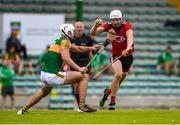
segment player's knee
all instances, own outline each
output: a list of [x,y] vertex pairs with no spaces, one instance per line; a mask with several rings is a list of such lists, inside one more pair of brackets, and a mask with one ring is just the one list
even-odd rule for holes
[[119,80],[122,79],[122,74],[118,73],[117,74],[116,73],[114,77]]
[[14,101],[15,100],[13,95],[12,97],[12,101]]
[[83,77],[85,79],[89,79],[89,78],[88,74],[84,74]]
[[11,96],[11,101],[14,101],[14,96]]

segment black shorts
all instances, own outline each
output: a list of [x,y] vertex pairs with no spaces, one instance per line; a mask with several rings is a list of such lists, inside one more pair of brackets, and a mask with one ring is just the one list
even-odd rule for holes
[[[118,60],[121,61],[122,65],[123,72],[128,72],[133,62],[133,56],[131,55],[127,57],[122,57]],[[113,55],[113,60],[114,60],[119,57],[115,55]]]
[[1,95],[3,96],[10,95],[14,95],[14,87],[2,87],[2,91]]

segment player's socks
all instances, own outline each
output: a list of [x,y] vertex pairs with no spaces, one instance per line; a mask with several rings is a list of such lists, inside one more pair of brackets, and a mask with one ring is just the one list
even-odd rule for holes
[[89,107],[89,106],[85,104],[85,101],[80,101],[79,104],[79,112],[94,112],[98,111],[94,109]]
[[75,93],[74,95],[78,104],[79,104],[79,93]]
[[115,104],[116,96],[111,96],[111,101],[109,105],[108,106],[108,110],[115,110]]
[[110,96],[108,95],[112,92],[111,91],[110,89],[105,89],[104,93],[106,96]]
[[103,107],[105,102],[110,94],[111,94],[111,90],[106,88],[104,91],[104,93],[103,97],[100,101],[100,107]]
[[114,104],[115,104],[116,96],[111,96],[111,103]]
[[79,104],[79,108],[81,108],[79,109],[84,108],[85,104],[85,101],[80,101]]
[[29,108],[29,106],[25,105],[22,109],[22,110],[27,112]]
[[26,105],[16,113],[19,115],[26,114],[28,113],[28,110],[30,107]]

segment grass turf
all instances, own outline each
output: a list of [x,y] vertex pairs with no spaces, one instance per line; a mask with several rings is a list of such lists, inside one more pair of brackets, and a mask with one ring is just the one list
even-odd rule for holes
[[180,123],[180,110],[118,110],[114,111],[100,110],[98,112],[94,113],[80,113],[70,110],[30,110],[30,114],[20,115],[16,115],[16,111],[1,111],[0,109],[0,124],[4,123],[13,124],[38,124],[36,123],[43,124],[93,124],[142,124],[176,124]]

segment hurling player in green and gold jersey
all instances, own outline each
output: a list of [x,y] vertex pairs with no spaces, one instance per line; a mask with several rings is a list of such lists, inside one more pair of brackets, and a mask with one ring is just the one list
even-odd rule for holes
[[[51,92],[52,88],[52,86],[56,86],[60,85],[78,83],[79,89],[79,96],[80,100],[79,105],[79,111],[82,112],[95,112],[96,110],[91,108],[85,104],[86,95],[87,93],[88,79],[88,75],[81,72],[86,72],[88,68],[84,67],[80,67],[70,58],[69,51],[78,52],[82,52],[93,51],[98,49],[102,46],[100,45],[96,45],[92,47],[88,47],[72,45],[69,39],[74,37],[74,26],[71,24],[62,24],[60,27],[60,35],[62,36],[51,45],[48,51],[48,53],[46,53],[44,62],[45,62],[43,69],[42,67],[41,76],[41,80],[44,84],[44,85],[39,93],[33,95],[26,105],[20,110],[19,110],[17,114],[23,114],[27,113],[27,110],[39,102],[42,98],[46,96]],[[63,63],[65,63],[78,71],[72,71],[62,72],[61,70]]]

